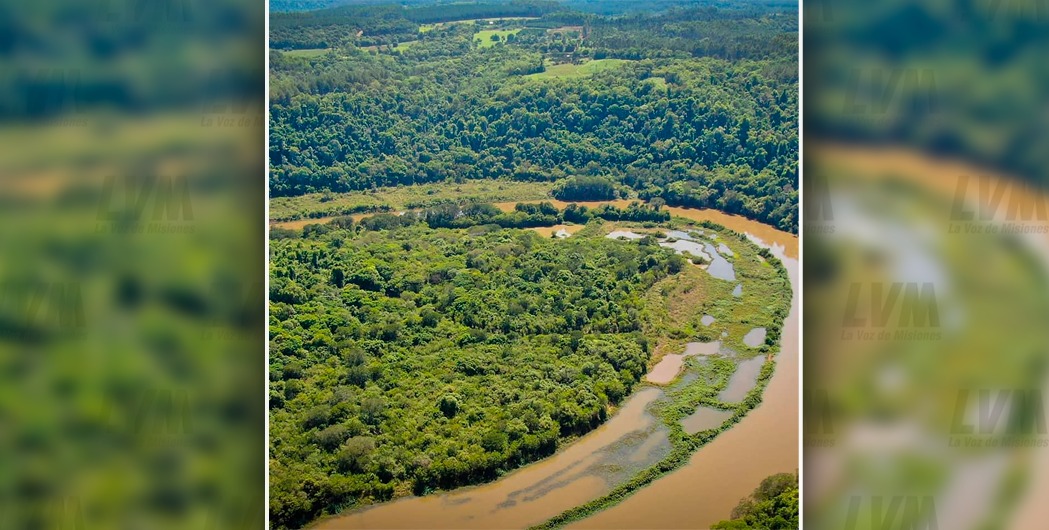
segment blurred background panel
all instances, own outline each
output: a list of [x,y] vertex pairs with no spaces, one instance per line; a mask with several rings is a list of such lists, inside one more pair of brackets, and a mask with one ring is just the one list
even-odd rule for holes
[[2,0],[0,7],[0,341],[0,528],[28,529],[177,528],[226,529],[257,528],[264,526],[264,199],[265,3],[245,0]]
[[804,523],[807,528],[849,529],[890,528],[1044,528],[1049,510],[1042,501],[1049,490],[1049,437],[1044,396],[1049,376],[1049,199],[1044,188],[1049,181],[1049,61],[1049,3],[1040,0],[900,1],[815,0],[804,5],[804,380]]

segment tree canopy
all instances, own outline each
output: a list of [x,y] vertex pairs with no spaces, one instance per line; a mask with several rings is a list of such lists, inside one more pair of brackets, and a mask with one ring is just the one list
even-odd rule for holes
[[[661,15],[646,14],[612,18],[535,6],[540,19],[472,22],[418,24],[405,16],[415,8],[387,7],[352,8],[372,13],[368,19],[343,14],[348,8],[331,11],[332,23],[344,40],[307,36],[327,25],[276,23],[274,32],[308,39],[288,46],[330,48],[329,53],[307,58],[272,52],[271,195],[278,197],[327,191],[342,192],[421,183],[475,179],[550,181],[588,177],[605,179],[643,199],[661,197],[667,204],[710,208],[740,214],[792,232],[797,230],[797,99],[796,22],[786,15],[705,8],[684,9]],[[506,29],[507,38],[474,44],[474,36],[481,29]],[[360,34],[345,28],[352,21],[379,25]]]

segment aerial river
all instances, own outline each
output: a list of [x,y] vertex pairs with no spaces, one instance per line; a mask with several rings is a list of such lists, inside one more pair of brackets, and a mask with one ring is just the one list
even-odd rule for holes
[[[570,526],[596,529],[707,528],[712,523],[728,518],[733,507],[766,477],[779,472],[794,472],[798,467],[798,242],[797,237],[744,218],[714,211],[670,208],[673,215],[696,220],[709,220],[746,234],[756,243],[772,250],[788,269],[793,291],[793,305],[785,323],[776,370],[764,393],[763,402],[734,426],[695,453],[688,464],[635,493],[622,503]],[[659,387],[642,387],[602,426],[565,447],[552,456],[508,474],[490,483],[422,497],[410,497],[322,520],[313,527],[324,529],[496,529],[527,528],[600,496],[665,456],[671,450],[665,426],[645,408],[664,393]]]

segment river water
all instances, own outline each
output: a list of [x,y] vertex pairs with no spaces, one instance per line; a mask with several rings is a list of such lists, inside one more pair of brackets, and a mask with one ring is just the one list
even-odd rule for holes
[[[673,528],[703,528],[728,517],[734,505],[770,474],[794,471],[798,466],[798,282],[797,238],[740,217],[711,214],[710,210],[673,209],[674,215],[696,219],[710,219],[753,236],[758,244],[767,240],[788,269],[794,293],[793,304],[783,332],[783,348],[778,357],[776,370],[765,392],[763,404],[694,455],[686,466],[660,479],[614,507],[574,524],[574,528],[608,529]],[[607,423],[548,458],[515,471],[491,483],[423,497],[411,497],[321,521],[314,527],[325,529],[497,529],[523,528],[542,522],[570,508],[596,498],[666,455],[670,448],[665,429],[645,407],[662,396],[661,388],[647,387],[630,397]]]
[[[782,337],[782,349],[778,355],[776,369],[764,393],[762,404],[747,414],[741,421],[695,453],[688,464],[639,491],[615,506],[568,527],[574,529],[704,529],[716,522],[729,518],[731,511],[742,498],[750,494],[764,478],[775,473],[796,471],[799,467],[798,422],[799,268],[797,257],[797,239],[780,232],[770,250],[783,261],[789,273],[793,293],[792,306],[784,325]],[[727,225],[739,231],[751,232],[741,227]]]

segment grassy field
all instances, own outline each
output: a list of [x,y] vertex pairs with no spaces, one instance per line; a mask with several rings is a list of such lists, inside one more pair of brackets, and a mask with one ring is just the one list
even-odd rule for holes
[[322,48],[318,49],[303,49],[285,51],[281,52],[290,57],[302,57],[309,58],[321,56],[332,50],[329,48]]
[[661,77],[650,77],[644,81],[652,85],[656,88],[662,89],[667,87],[667,83],[665,78]]
[[544,72],[527,75],[526,77],[537,79],[562,78],[580,78],[590,76],[597,72],[615,68],[630,61],[619,59],[599,59],[585,62],[578,64],[553,64],[548,61]]
[[276,222],[291,222],[307,219],[321,219],[326,217],[373,211],[400,211],[447,201],[456,201],[470,199],[488,202],[519,201],[530,201],[548,199],[552,184],[546,183],[508,181],[478,180],[459,183],[436,183],[340,194],[321,193],[292,197],[273,198],[270,203],[270,220]]
[[405,50],[418,43],[418,40],[414,40],[412,41],[408,41],[399,43],[394,49],[396,51],[401,51]]
[[[780,330],[791,303],[791,290],[786,271],[778,260],[763,257],[758,247],[733,231],[713,225],[703,226],[675,217],[669,224],[661,227],[717,234],[717,241],[727,244],[736,253],[732,259],[739,281],[744,284],[744,297],[738,298],[731,296],[732,282],[718,280],[693,266],[654,285],[646,295],[644,317],[645,334],[655,345],[654,363],[661,354],[672,350],[680,353],[687,341],[721,339],[726,352],[736,351],[736,355],[720,355],[707,358],[693,357],[686,361],[684,371],[665,387],[666,396],[651,404],[651,409],[670,431],[671,452],[659,462],[638,473],[629,480],[616,486],[607,494],[568,510],[543,523],[533,526],[531,530],[549,530],[561,528],[615,505],[659,478],[687,464],[694,453],[721,433],[731,428],[762,401],[764,391],[775,370]],[[720,400],[719,394],[726,386],[740,359],[758,356],[766,358],[756,382],[740,402],[728,403]],[[689,434],[684,431],[680,421],[701,406],[732,412],[732,416],[717,427]],[[771,339],[757,349],[746,347],[740,340],[747,330],[759,326],[768,327]],[[637,231],[642,227],[634,223],[605,223],[588,225],[587,232],[594,229],[601,235],[619,227]],[[698,319],[705,314],[713,314],[718,318],[711,327],[702,326]],[[728,337],[720,337],[720,331],[727,331]],[[693,375],[690,379],[683,378],[686,373]]]
[[535,20],[539,17],[502,17],[500,18],[470,19],[458,21],[442,22],[427,24],[421,24],[419,28],[419,33],[424,33],[457,24],[466,24],[477,23],[481,24],[490,23],[496,23],[506,21],[529,20]]
[[477,43],[480,48],[484,48],[494,46],[497,42],[492,40],[492,36],[498,36],[501,42],[505,42],[508,35],[514,35],[520,31],[520,27],[516,29],[506,30],[499,29],[493,30],[484,30],[477,32],[474,36],[474,42]]

